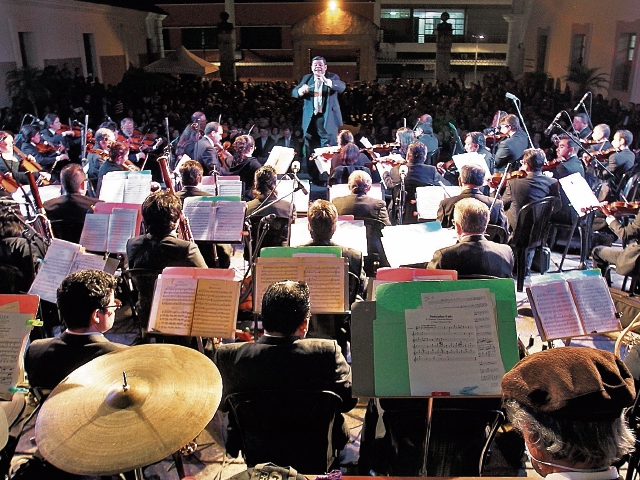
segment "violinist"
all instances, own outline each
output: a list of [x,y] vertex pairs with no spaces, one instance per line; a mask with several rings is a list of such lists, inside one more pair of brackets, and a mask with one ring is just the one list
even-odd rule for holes
[[[0,164],[0,172],[2,175],[14,180],[23,185],[28,185],[27,175],[19,170],[22,159],[16,156],[14,149],[13,137],[11,133],[6,131],[0,131],[0,153],[1,157]],[[41,176],[47,180],[50,180],[50,175],[46,172],[34,172],[34,175],[37,181]]]
[[44,117],[45,128],[39,132],[42,140],[43,141],[57,149],[68,150],[71,145],[74,134],[73,130],[62,130],[61,122],[57,114],[50,113]]
[[[597,153],[611,149],[612,145],[609,140],[610,134],[610,127],[606,124],[599,124],[594,127],[591,140],[587,143],[583,141],[583,147],[582,148],[593,155]],[[600,177],[598,170],[600,167],[597,162],[593,161],[591,157],[586,152],[582,154],[583,163],[586,165],[585,172],[585,177],[590,186],[594,188],[598,182],[598,178]]]
[[578,159],[574,142],[565,134],[563,134],[558,136],[556,143],[556,159],[552,162],[555,166],[552,170],[554,178],[558,179],[563,178],[574,173],[579,173],[584,178],[585,174],[582,162]]
[[[611,264],[616,264],[616,271],[621,274],[625,274],[635,269],[636,262],[638,254],[632,255],[632,252],[640,252],[636,245],[640,239],[640,215],[636,215],[632,223],[625,226],[613,215],[611,210],[607,204],[599,207],[606,216],[606,222],[610,231],[622,240],[623,244],[627,245],[624,250],[618,248],[607,246],[596,246],[592,253],[594,266],[600,268],[604,276],[608,266]],[[611,245],[613,239],[606,243]]]
[[[340,131],[337,138],[338,144],[341,148],[341,150],[349,144],[354,144],[354,139],[353,135],[350,131],[345,129]],[[336,152],[333,156],[331,160],[331,172],[337,167],[344,164],[341,158],[341,152]],[[353,165],[363,166],[370,162],[370,160],[364,153],[360,152],[355,162]]]
[[[59,173],[64,164],[68,164],[69,156],[65,153],[59,153],[51,147],[49,151],[41,142],[41,138],[40,133],[36,127],[32,125],[26,125],[22,127],[20,132],[24,142],[20,146],[20,150],[26,155],[31,155],[44,170],[51,173],[52,179],[58,183],[59,181]],[[43,150],[42,154],[39,149]]]
[[614,153],[609,152],[608,161],[604,162],[608,170],[614,175],[610,175],[606,172],[601,172],[601,177],[606,183],[602,186],[599,197],[600,201],[608,200],[609,201],[615,200],[615,196],[621,186],[620,181],[623,174],[635,166],[635,154],[629,149],[629,145],[633,142],[633,134],[627,130],[618,130],[615,134],[612,143]]
[[183,154],[187,154],[190,158],[194,159],[194,149],[196,144],[201,138],[207,123],[207,119],[204,113],[200,111],[195,111],[190,118],[191,123],[187,125],[177,141],[176,148],[176,157],[179,159]]
[[589,125],[589,116],[585,113],[577,113],[574,117],[572,121],[572,126],[575,132],[581,140],[587,139],[591,135],[592,131]]
[[525,150],[528,146],[528,138],[525,131],[521,127],[519,119],[516,115],[510,114],[502,118],[499,125],[501,134],[508,136],[499,143],[495,156],[495,169],[503,170],[508,164],[515,165],[522,158]]
[[559,187],[558,180],[544,175],[542,169],[546,159],[544,151],[540,149],[525,149],[522,162],[523,168],[527,175],[525,178],[513,178],[507,182],[505,192],[502,198],[507,215],[510,231],[515,228],[520,210],[529,203],[540,200],[548,196],[556,196],[559,200]]
[[89,153],[87,157],[87,175],[89,179],[96,188],[97,185],[97,181],[100,168],[105,161],[109,158],[109,146],[116,141],[114,131],[107,128],[99,128],[95,134],[95,141],[94,148],[89,150]]
[[431,159],[434,154],[439,148],[438,138],[435,136],[432,125],[433,120],[430,114],[424,114],[419,117],[419,120],[414,129],[415,139],[423,144],[427,147],[428,155],[427,162],[425,163],[432,164]]
[[415,142],[415,136],[413,130],[406,127],[402,127],[397,130],[396,135],[396,141],[398,145],[398,149],[397,153],[406,159],[408,149],[409,145]]
[[255,176],[255,172],[261,167],[260,163],[253,155],[255,147],[255,140],[249,135],[242,135],[235,138],[232,149],[234,154],[227,160],[226,169],[229,175],[238,175],[242,181],[246,191],[243,196],[248,200],[253,198],[251,190]]
[[346,184],[351,173],[356,170],[362,170],[370,175],[370,169],[364,166],[356,166],[356,163],[360,155],[362,155],[358,147],[354,143],[349,143],[341,149],[338,155],[341,164],[333,170],[329,179],[329,185],[342,184]]
[[[135,125],[132,118],[124,117],[120,123],[120,131],[124,139],[124,143],[126,143],[130,149],[131,149],[133,144],[138,144],[140,140],[134,139],[135,133]],[[130,151],[128,159],[136,165],[145,160],[148,155],[140,148],[138,152],[134,152]]]
[[205,128],[203,138],[197,142],[194,149],[192,158],[200,163],[206,175],[211,175],[215,169],[218,174],[225,174],[226,170],[223,166],[226,161],[232,156],[222,147],[221,142],[223,131],[222,126],[216,122],[209,122]]
[[480,132],[470,132],[465,136],[464,145],[465,152],[470,153],[477,153],[484,156],[488,168],[490,173],[494,174],[494,155],[486,147],[485,135]]
[[[439,174],[434,166],[424,164],[427,154],[426,147],[420,142],[412,142],[407,149],[406,156],[408,171],[404,182],[412,182],[425,185],[437,185],[441,182],[446,186],[451,184]],[[395,166],[388,172],[384,172],[383,179],[386,188],[391,189],[401,183],[399,166]],[[407,130],[413,135],[412,130],[408,129]]]
[[107,173],[117,171],[128,171],[124,164],[127,159],[129,148],[125,143],[119,142],[114,142],[109,147],[109,158],[103,163],[98,172],[97,193],[100,194],[103,178]]

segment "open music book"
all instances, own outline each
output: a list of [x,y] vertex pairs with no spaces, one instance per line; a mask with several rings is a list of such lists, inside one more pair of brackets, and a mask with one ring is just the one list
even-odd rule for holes
[[162,334],[223,338],[234,338],[240,290],[240,283],[234,280],[234,270],[187,267],[169,267],[164,269],[156,281],[149,321],[148,331]]
[[23,359],[28,337],[32,326],[36,324],[36,316],[39,304],[39,299],[37,295],[0,295],[0,332],[2,332],[2,342],[0,342],[0,386],[0,399],[10,400],[17,385],[22,379],[20,374],[23,369]]
[[585,273],[569,275],[545,275],[548,281],[533,284],[526,289],[539,332],[543,341],[568,338],[598,333],[617,331],[622,329],[620,322],[616,314],[615,306],[605,279],[599,275],[599,271],[591,271],[596,273]]
[[82,245],[77,244],[54,238],[47,252],[34,281],[31,286],[28,293],[37,295],[44,300],[55,303],[57,296],[57,289],[66,276],[76,271],[89,269],[106,271],[113,274],[118,266],[118,260],[95,254],[87,253]]
[[80,244],[90,251],[118,253],[126,253],[126,246],[128,239],[138,234],[141,220],[141,206],[136,204],[121,204],[117,206],[111,203],[112,207],[110,213],[98,213],[97,208],[95,213],[86,215],[85,221],[80,240]]
[[262,296],[270,284],[279,281],[290,280],[307,282],[310,290],[311,313],[337,313],[344,312],[349,309],[348,294],[348,259],[329,254],[314,254],[308,252],[320,247],[302,247],[301,252],[307,250],[307,253],[300,253],[301,256],[270,258],[262,256],[258,258],[255,265],[253,278],[254,284],[254,312],[261,313]]
[[194,239],[204,241],[231,242],[241,242],[246,208],[246,202],[237,200],[227,200],[228,197],[190,197],[185,199],[183,210],[189,222]]
[[106,202],[130,203],[141,205],[149,194],[151,190],[152,175],[150,171],[131,172],[119,171],[117,172],[108,172],[102,179],[102,184],[99,198]]
[[265,165],[270,165],[276,170],[276,174],[283,174],[287,172],[296,154],[295,149],[289,147],[279,146],[274,146],[271,151]]
[[[243,193],[243,185],[240,176],[235,175],[233,176],[224,176],[218,175],[217,177],[209,176],[203,177],[202,182],[198,187],[200,189],[207,192],[210,196],[215,196],[217,187],[218,192],[218,196],[227,196],[242,197]],[[217,186],[214,180],[217,178]],[[250,185],[244,187],[245,189],[250,187]]]

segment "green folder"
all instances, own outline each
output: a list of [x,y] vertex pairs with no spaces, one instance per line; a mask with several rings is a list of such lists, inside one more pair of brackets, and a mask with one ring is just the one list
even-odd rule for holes
[[260,250],[261,257],[272,258],[290,258],[297,254],[328,254],[333,255],[339,258],[342,256],[342,250],[340,246],[300,246],[298,247],[266,247]]

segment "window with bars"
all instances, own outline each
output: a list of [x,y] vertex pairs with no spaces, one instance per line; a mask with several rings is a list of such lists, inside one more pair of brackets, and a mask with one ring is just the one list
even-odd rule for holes
[[570,65],[583,65],[585,58],[586,35],[582,34],[575,34],[572,39]]
[[616,51],[612,85],[614,90],[623,91],[627,91],[629,87],[631,78],[632,67],[635,51],[636,37],[636,33],[623,33],[618,38]]
[[[413,18],[416,18],[418,22],[417,29],[418,43],[424,43],[426,36],[436,35],[438,24],[442,23],[441,16],[446,10],[433,10],[415,9],[413,11]],[[452,35],[464,35],[465,19],[464,11],[447,10],[446,11],[450,16],[448,21],[452,26]]]

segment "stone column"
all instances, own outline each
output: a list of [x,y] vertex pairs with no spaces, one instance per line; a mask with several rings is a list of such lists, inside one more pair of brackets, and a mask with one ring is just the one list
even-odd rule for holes
[[436,60],[435,75],[437,83],[448,83],[449,79],[451,60],[452,36],[452,25],[447,22],[450,16],[446,11],[441,15],[442,23],[437,26],[437,41]]
[[502,17],[509,23],[507,44],[508,43],[507,57],[506,59],[508,68],[509,68],[516,79],[523,74],[524,66],[524,55],[523,40],[521,37],[523,30],[523,14],[509,14]]
[[220,61],[220,78],[223,83],[231,83],[236,80],[235,57],[235,36],[233,23],[228,22],[229,14],[224,11],[220,15],[221,21],[217,24],[218,36],[218,45]]

